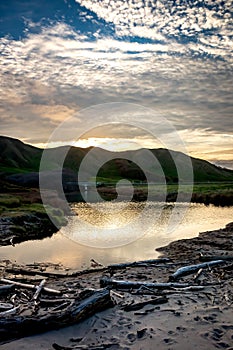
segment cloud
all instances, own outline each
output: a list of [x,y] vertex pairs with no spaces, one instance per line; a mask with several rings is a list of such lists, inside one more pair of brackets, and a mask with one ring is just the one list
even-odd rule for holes
[[106,21],[115,25],[116,34],[120,36],[135,36],[157,40],[166,40],[167,36],[181,37],[184,36],[193,37],[195,41],[203,39],[208,29],[208,37],[207,41],[211,41],[216,45],[220,45],[226,48],[230,48],[228,40],[223,41],[221,37],[228,36],[232,30],[232,0],[224,1],[219,0],[213,1],[199,1],[201,0],[185,1],[179,0],[175,2],[167,0],[116,0],[112,1],[106,0],[77,0],[75,1],[90,10],[98,16]]
[[[44,142],[52,130],[63,120],[82,108],[95,104],[116,101],[141,104],[162,112],[180,130],[201,130],[212,137],[214,132],[219,138],[232,127],[232,73],[231,66],[233,62],[229,15],[230,11],[229,0],[224,8],[220,2],[206,2],[204,7],[199,1],[189,2],[178,1],[175,9],[169,1],[109,1],[77,1],[83,6],[95,13],[106,21],[114,23],[117,36],[113,37],[100,36],[97,32],[94,39],[82,34],[64,22],[44,26],[36,33],[30,32],[33,22],[28,22],[29,33],[21,40],[16,40],[6,37],[0,38],[0,68],[1,121],[2,133],[12,134],[17,122],[17,137],[22,138],[22,132],[25,138]],[[24,123],[32,130],[25,130]],[[202,136],[202,142],[205,138],[208,144],[209,139]],[[188,132],[182,136],[188,139]],[[139,41],[135,36],[143,38]]]

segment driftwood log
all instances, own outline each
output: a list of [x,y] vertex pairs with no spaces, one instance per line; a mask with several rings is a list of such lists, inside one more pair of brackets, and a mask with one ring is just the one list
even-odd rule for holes
[[109,348],[115,345],[118,345],[118,343],[109,343],[94,345],[76,345],[72,347],[66,346],[62,346],[56,343],[52,344],[52,345],[55,350],[72,350],[76,349],[83,350],[104,350]]
[[67,273],[55,272],[42,271],[38,269],[33,269],[21,267],[13,267],[15,266],[7,267],[5,268],[5,272],[14,274],[29,275],[35,276],[36,275],[40,275],[45,277],[58,278],[76,277],[81,276],[86,274],[90,274],[98,272],[104,272],[110,270],[110,271],[115,270],[125,269],[129,267],[150,266],[162,263],[166,263],[172,261],[168,258],[159,258],[157,259],[152,259],[126,263],[114,264],[107,266],[100,267],[87,269],[79,271],[75,271],[70,273],[68,271]]
[[107,277],[102,277],[100,280],[100,286],[102,287],[106,287],[118,289],[138,289],[142,287],[146,287],[150,289],[158,289],[163,290],[161,289],[181,288],[185,288],[190,287],[190,285],[186,283],[174,283],[170,282],[166,283],[148,282],[136,281],[131,281],[117,280]]
[[33,276],[38,275],[46,277],[57,278],[64,278],[69,276],[69,273],[61,273],[42,271],[38,269],[32,269],[20,267],[16,267],[12,266],[13,267],[9,267],[5,268],[5,272],[8,273],[10,273],[16,275],[26,275]]
[[233,256],[227,255],[219,255],[209,256],[199,255],[199,260],[203,262],[214,261],[218,260],[231,261],[233,260]]
[[2,341],[4,341],[43,332],[50,330],[68,326],[76,323],[92,315],[97,312],[113,306],[113,303],[111,299],[109,289],[101,289],[95,291],[91,296],[83,300],[76,300],[70,305],[66,309],[51,313],[48,311],[44,314],[40,316],[18,316],[0,317],[0,337]]
[[112,270],[123,269],[127,268],[128,267],[132,267],[149,266],[154,265],[162,263],[166,263],[172,261],[168,258],[160,258],[156,259],[153,259],[138,261],[126,263],[114,264],[108,266],[108,269]]
[[220,265],[225,263],[225,261],[223,260],[217,260],[215,261],[211,261],[209,262],[192,265],[182,267],[178,269],[177,270],[176,272],[172,274],[169,278],[170,281],[176,281],[180,278],[187,275],[191,274],[200,270],[200,269],[204,269],[214,266]]

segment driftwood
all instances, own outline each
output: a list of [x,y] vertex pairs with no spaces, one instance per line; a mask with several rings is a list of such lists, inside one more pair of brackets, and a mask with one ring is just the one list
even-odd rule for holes
[[20,307],[21,306],[17,306],[15,307],[10,309],[6,311],[0,313],[0,318],[3,317],[4,317],[17,312]]
[[222,260],[227,261],[231,261],[233,260],[233,256],[228,255],[210,256],[199,255],[199,260],[205,262],[211,261]]
[[8,310],[14,307],[13,304],[9,303],[6,303],[0,302],[0,310]]
[[209,268],[211,266],[215,266],[226,263],[222,260],[215,260],[217,261],[212,261],[204,263],[200,263],[200,264],[186,266],[179,268],[176,272],[172,274],[169,278],[170,281],[175,281],[182,277],[183,276],[191,274],[201,269]]
[[58,298],[60,299],[49,299],[41,298],[40,296],[40,301],[39,299],[40,305],[51,307],[49,306],[56,306],[54,305],[64,303],[64,300],[69,300],[68,298],[64,299]]
[[31,269],[19,267],[17,267],[11,266],[13,267],[9,267],[5,268],[5,272],[17,275],[26,275],[33,276],[38,275],[46,277],[55,278],[64,278],[69,276],[69,273],[60,273],[52,272],[42,271],[38,269]]
[[[33,284],[27,284],[16,281],[6,279],[2,278],[0,281],[2,282],[11,284],[17,287],[17,286],[22,288],[31,289],[36,289],[39,287]],[[51,288],[43,287],[43,291],[50,293],[57,294],[62,294],[62,292],[58,290],[53,289]]]
[[116,292],[111,290],[111,295],[113,295],[114,297],[114,295],[122,299],[124,298],[124,296]]
[[113,303],[111,299],[109,289],[101,289],[94,292],[93,295],[81,301],[77,299],[73,301],[71,305],[64,310],[60,310],[56,313],[52,313],[47,312],[40,316],[20,316],[8,317],[0,318],[0,328],[1,340],[7,340],[11,339],[43,332],[50,330],[68,326],[76,323],[90,316],[97,312],[107,308],[113,306]]
[[194,280],[195,283],[200,277],[203,272],[203,268],[200,268],[195,275],[193,280]]
[[170,282],[166,283],[149,282],[145,282],[139,281],[140,282],[130,281],[118,280],[112,279],[108,277],[102,277],[100,280],[100,286],[102,287],[106,287],[120,289],[138,289],[144,286],[150,289],[162,289],[181,288],[185,288],[190,286],[189,284],[175,283]]
[[52,345],[55,350],[72,350],[76,349],[83,350],[104,350],[109,348],[113,346],[114,345],[118,345],[118,343],[111,343],[95,345],[76,345],[72,347],[62,346],[55,343]]
[[[177,288],[173,288],[169,290],[166,290],[166,295],[170,294],[174,294],[183,293],[181,294],[188,293],[192,293],[198,291],[202,291],[204,290],[206,286],[195,285],[191,286],[190,285],[187,287]],[[134,292],[132,292],[132,294],[143,295],[158,295],[158,291],[148,288],[143,285],[139,289]],[[164,292],[160,291],[159,291],[159,295],[165,295]]]
[[162,297],[160,297],[151,299],[146,301],[141,302],[127,305],[123,307],[123,310],[128,312],[129,311],[136,311],[142,309],[144,306],[149,305],[155,305],[162,304],[168,302],[168,300],[166,296]]
[[37,288],[36,286],[36,291],[32,298],[33,301],[36,301],[38,298],[43,288],[44,288],[44,285],[46,282],[45,278],[44,281],[43,279]]
[[59,278],[76,277],[81,276],[86,274],[90,274],[98,272],[104,272],[110,270],[117,270],[124,269],[128,267],[132,267],[147,266],[163,263],[169,262],[172,261],[168,258],[160,258],[158,259],[153,259],[145,260],[134,262],[116,264],[112,264],[108,266],[104,266],[100,267],[87,269],[78,271],[63,273],[50,272],[38,270],[19,267],[9,267],[5,268],[5,272],[14,274],[31,275],[33,276],[38,275],[45,276],[43,277]]
[[111,270],[118,269],[124,269],[128,267],[134,267],[147,266],[154,265],[162,263],[170,262],[171,260],[168,258],[159,258],[157,259],[153,259],[138,261],[126,263],[114,264],[108,266],[107,268]]

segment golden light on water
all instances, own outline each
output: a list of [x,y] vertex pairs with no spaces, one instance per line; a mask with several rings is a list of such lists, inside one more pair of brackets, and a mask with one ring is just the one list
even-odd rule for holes
[[[144,204],[128,203],[121,202],[119,203],[107,203],[109,204],[104,203],[92,204],[91,206],[87,203],[79,203],[72,206],[73,211],[77,214],[79,219],[81,223],[87,223],[94,226],[94,227],[107,229],[117,229],[126,225],[132,222],[137,219],[141,212],[144,208]],[[106,211],[106,207],[109,209]]]

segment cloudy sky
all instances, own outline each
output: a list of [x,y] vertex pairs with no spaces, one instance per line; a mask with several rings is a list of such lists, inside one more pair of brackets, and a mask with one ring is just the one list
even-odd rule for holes
[[[0,2],[0,48],[1,52],[0,83],[0,116],[1,134],[18,138],[28,143],[43,146],[55,128],[66,119],[75,115],[85,108],[95,105],[113,102],[127,102],[151,108],[155,111],[160,111],[173,125],[186,144],[190,155],[213,161],[223,161],[230,166],[233,161],[233,72],[232,68],[233,58],[232,52],[233,22],[232,18],[233,0],[49,0],[9,0]],[[140,140],[140,145],[153,147],[153,138],[127,128],[114,136],[111,128],[99,129],[96,133],[90,132],[90,140],[85,140],[80,143],[83,147],[91,144],[98,145],[100,137],[104,143],[113,142],[116,136],[121,149],[124,145],[131,148],[132,140]],[[81,122],[85,123],[80,113]]]

